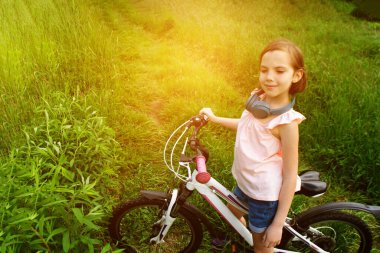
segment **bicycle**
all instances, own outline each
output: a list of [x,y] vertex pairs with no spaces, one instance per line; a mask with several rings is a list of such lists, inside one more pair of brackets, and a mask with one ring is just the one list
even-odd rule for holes
[[[113,212],[109,226],[109,231],[113,241],[127,252],[197,252],[203,240],[203,225],[211,236],[214,248],[224,248],[218,242],[225,242],[226,234],[216,229],[201,211],[186,201],[191,194],[195,191],[199,192],[203,197],[235,230],[251,249],[253,242],[251,233],[246,226],[239,221],[224,203],[228,203],[247,214],[248,208],[238,200],[236,196],[211,176],[206,167],[209,154],[207,149],[200,142],[197,136],[201,128],[207,124],[207,120],[202,114],[191,118],[176,129],[167,140],[164,151],[164,160],[166,165],[180,181],[179,189],[174,189],[169,192],[141,191],[139,198],[120,204]],[[312,208],[292,218],[287,218],[284,226],[282,240],[275,252],[346,252],[370,252],[372,245],[372,234],[365,222],[356,216],[340,210],[361,210],[372,214],[376,217],[380,218],[380,206],[369,206],[358,203],[348,202],[335,202]],[[307,171],[301,174],[301,190],[295,194],[301,194],[311,197],[316,197],[325,193],[327,186],[325,182],[320,181],[319,173],[315,171]],[[176,169],[173,164],[176,147],[191,127],[195,127],[190,137],[186,137],[179,158],[179,164]],[[167,152],[169,143],[178,132],[179,135],[170,153],[170,161],[167,160]],[[236,247],[244,248],[241,243],[230,243],[233,253]],[[187,150],[188,145],[196,155],[189,156]],[[191,168],[192,164],[196,165],[194,169]],[[182,172],[183,168],[186,173]]]

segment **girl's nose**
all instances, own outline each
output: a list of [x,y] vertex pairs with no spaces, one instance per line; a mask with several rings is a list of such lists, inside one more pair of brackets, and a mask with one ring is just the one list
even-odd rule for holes
[[272,71],[268,71],[266,77],[267,80],[273,81],[273,72]]

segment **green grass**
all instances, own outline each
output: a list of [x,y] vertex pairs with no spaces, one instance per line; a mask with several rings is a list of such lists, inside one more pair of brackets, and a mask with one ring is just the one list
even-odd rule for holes
[[[297,42],[304,52],[310,87],[297,97],[297,109],[308,118],[301,126],[300,170],[311,168],[318,170],[329,183],[329,191],[324,197],[314,200],[297,197],[293,206],[298,211],[311,206],[337,200],[346,200],[379,205],[380,127],[378,99],[380,93],[379,55],[380,49],[379,24],[355,19],[349,14],[355,7],[350,3],[342,0],[320,1],[220,1],[216,0],[196,1],[114,1],[11,0],[0,3],[0,95],[0,146],[1,162],[0,191],[2,196],[0,242],[0,252],[18,252],[27,244],[31,251],[61,251],[73,247],[97,251],[110,251],[104,224],[113,206],[119,202],[137,195],[140,189],[152,189],[166,191],[173,183],[172,177],[163,164],[162,155],[164,144],[171,131],[203,107],[212,107],[219,116],[239,117],[249,93],[258,83],[258,57],[261,50],[269,41],[282,36]],[[202,134],[202,139],[211,152],[209,167],[214,176],[229,188],[235,184],[230,172],[233,156],[234,133],[209,123]],[[65,215],[64,222],[57,220],[54,212],[47,213],[46,202],[52,202],[50,209]],[[198,197],[193,197],[192,202],[211,213],[209,207]],[[216,214],[209,217],[216,225],[222,221]],[[377,232],[376,222],[366,217]],[[74,237],[86,238],[75,242]],[[66,225],[73,223],[73,229]],[[28,244],[32,237],[34,244]]]

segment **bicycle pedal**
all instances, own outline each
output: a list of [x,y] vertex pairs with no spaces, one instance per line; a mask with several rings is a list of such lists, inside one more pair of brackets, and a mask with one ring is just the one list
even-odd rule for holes
[[225,249],[227,245],[231,243],[231,241],[227,239],[213,238],[211,244],[212,242],[212,247],[214,251],[221,251]]

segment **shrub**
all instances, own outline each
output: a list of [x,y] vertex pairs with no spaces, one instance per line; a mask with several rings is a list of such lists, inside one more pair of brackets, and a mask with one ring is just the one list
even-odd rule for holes
[[111,180],[120,167],[121,152],[118,144],[114,139],[114,131],[105,125],[105,120],[89,107],[86,106],[86,100],[75,97],[71,99],[59,94],[52,97],[54,102],[50,104],[46,99],[43,106],[37,108],[34,121],[38,125],[24,129],[25,143],[21,147],[13,149],[8,157],[1,163],[0,192],[1,199],[0,204],[1,215],[0,226],[0,252],[34,252],[38,251],[81,252],[95,252],[94,247],[99,247],[103,244],[99,235],[103,229],[102,224],[106,213],[107,201],[102,193],[112,188]]

